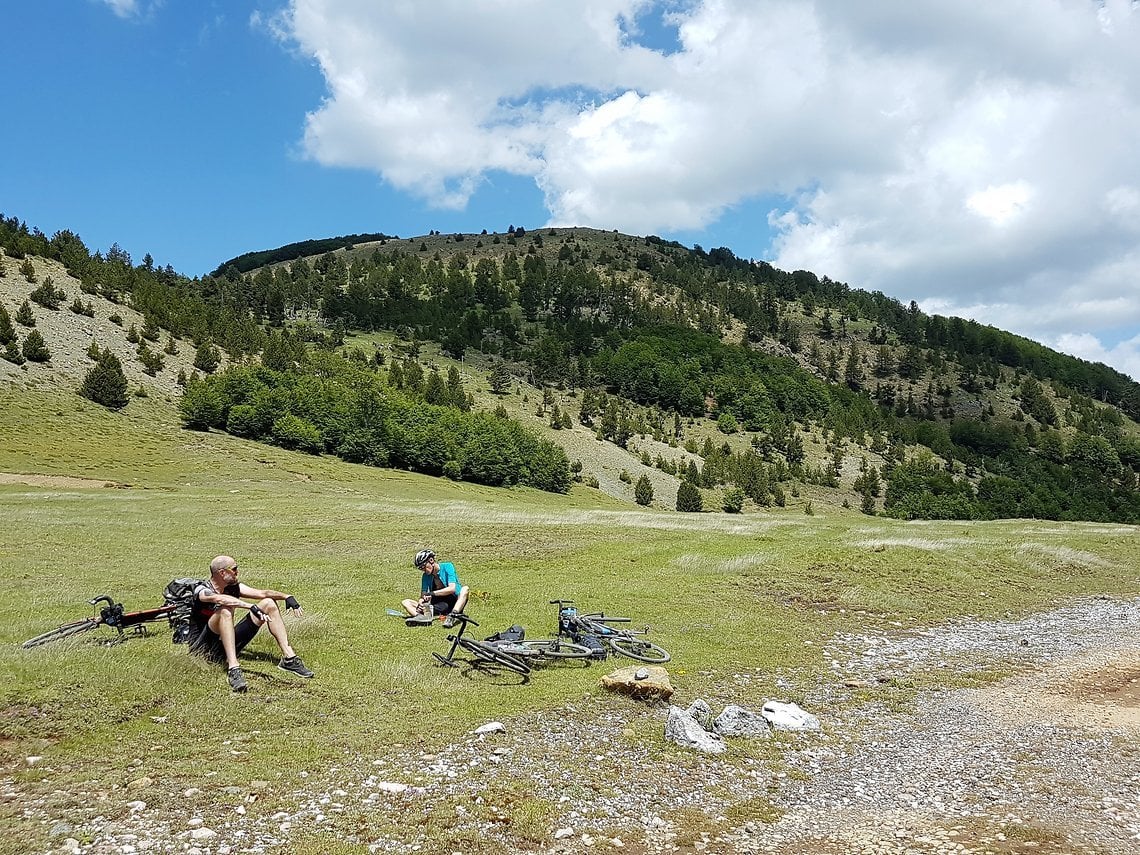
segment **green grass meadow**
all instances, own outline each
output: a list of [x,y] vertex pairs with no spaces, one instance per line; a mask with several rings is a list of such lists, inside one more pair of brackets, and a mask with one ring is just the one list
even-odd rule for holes
[[[346,758],[382,756],[389,745],[416,746],[527,710],[552,709],[583,695],[603,696],[597,682],[610,664],[537,671],[528,684],[435,667],[429,653],[446,649],[442,629],[411,630],[383,612],[419,588],[411,556],[426,545],[454,563],[474,593],[470,611],[487,634],[517,622],[538,638],[555,626],[549,598],[572,598],[583,607],[633,615],[674,657],[668,667],[682,705],[697,697],[759,706],[768,698],[790,696],[775,680],[811,687],[830,667],[821,658],[822,643],[836,631],[924,626],[962,615],[1019,615],[1084,593],[1136,596],[1140,550],[1135,527],[1034,522],[910,523],[829,512],[808,516],[790,509],[741,516],[641,510],[577,485],[566,497],[521,489],[499,490],[296,454],[218,434],[184,432],[167,402],[135,399],[124,413],[114,414],[63,391],[0,390],[0,473],[94,479],[91,486],[36,486],[8,479],[0,485],[0,577],[4,619],[0,626],[0,757],[14,786],[62,808],[147,775],[155,781],[147,800],[176,806],[183,790],[195,786],[224,800],[225,787],[309,771],[315,779]],[[246,652],[247,695],[230,694],[223,671],[190,658],[158,623],[156,635],[112,646],[76,642],[23,651],[20,641],[90,611],[84,600],[107,592],[131,609],[159,605],[164,584],[176,576],[205,576],[208,562],[217,553],[233,554],[247,583],[296,593],[307,614],[286,619],[295,647],[318,676],[304,682],[277,671],[273,642],[263,633]],[[45,831],[22,819],[17,803],[0,801],[0,820],[26,843]],[[745,671],[755,676],[743,688],[730,678]],[[641,730],[632,738],[654,742],[662,735]],[[276,810],[267,797],[250,810]]]

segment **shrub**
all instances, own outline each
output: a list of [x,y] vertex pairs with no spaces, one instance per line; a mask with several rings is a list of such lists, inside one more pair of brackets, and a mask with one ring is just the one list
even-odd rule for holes
[[739,429],[738,422],[733,414],[726,412],[719,416],[717,423],[718,430],[722,433],[727,434],[735,434]]
[[273,423],[271,432],[274,439],[282,446],[286,448],[299,450],[318,455],[323,449],[323,444],[320,432],[311,422],[290,413],[280,417]]
[[255,407],[245,404],[231,406],[226,421],[226,431],[236,436],[247,438],[255,438],[261,435],[263,427]]
[[213,385],[195,378],[188,382],[179,404],[180,415],[184,426],[190,429],[206,431],[213,427],[221,427],[223,412],[223,400]]
[[98,355],[96,363],[87,373],[78,393],[91,401],[112,409],[122,409],[128,402],[127,389],[128,385],[119,360],[110,350],[105,350]]

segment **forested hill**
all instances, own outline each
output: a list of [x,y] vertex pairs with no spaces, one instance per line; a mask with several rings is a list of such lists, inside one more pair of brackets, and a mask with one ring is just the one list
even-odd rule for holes
[[[220,275],[189,280],[147,258],[137,266],[119,249],[91,256],[76,235],[63,231],[50,239],[8,218],[0,226],[8,267],[29,253],[59,260],[88,292],[131,302],[153,328],[224,350],[237,367],[227,377],[189,383],[208,404],[204,425],[280,442],[259,402],[276,399],[306,436],[305,447],[382,465],[398,465],[490,483],[511,483],[485,460],[470,468],[471,447],[451,448],[440,437],[480,433],[481,425],[437,423],[432,442],[410,441],[408,424],[396,430],[383,414],[360,412],[361,401],[312,380],[334,374],[327,357],[351,332],[388,331],[403,343],[395,357],[353,349],[343,364],[342,390],[373,388],[372,402],[415,401],[462,411],[458,395],[444,395],[415,359],[419,342],[438,342],[446,355],[486,368],[491,386],[503,393],[513,376],[573,397],[574,407],[537,405],[556,442],[559,430],[588,428],[602,441],[637,451],[631,460],[678,477],[682,493],[734,511],[777,504],[802,490],[844,490],[863,512],[908,517],[1010,517],[1140,521],[1140,386],[1120,373],[976,322],[924,314],[916,306],[815,275],[737,258],[732,252],[589,229],[509,229],[502,233],[428,235],[414,238],[336,239],[318,254],[297,257],[295,247],[263,253],[260,268],[226,263]],[[665,448],[686,448],[691,456],[650,455],[649,439]]]

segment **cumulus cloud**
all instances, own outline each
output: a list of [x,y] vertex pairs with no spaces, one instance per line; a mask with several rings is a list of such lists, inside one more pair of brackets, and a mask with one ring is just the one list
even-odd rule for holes
[[[870,4],[835,0],[399,0],[294,0],[274,24],[296,51],[319,62],[329,94],[306,118],[303,149],[322,164],[372,170],[392,185],[442,207],[461,209],[494,170],[532,178],[543,192],[552,225],[591,225],[638,233],[714,229],[742,202],[761,197],[786,199],[756,229],[775,233],[767,257],[783,269],[810,269],[847,283],[976,318],[1082,354],[1101,353],[1124,371],[1128,352],[1099,344],[1139,330],[1140,167],[1133,152],[1140,128],[1140,8],[1130,0],[893,1]],[[673,29],[675,39],[647,38],[648,23]]]

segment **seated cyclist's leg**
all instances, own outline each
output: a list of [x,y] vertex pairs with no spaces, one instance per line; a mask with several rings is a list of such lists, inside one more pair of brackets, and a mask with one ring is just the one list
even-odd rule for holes
[[248,614],[235,625],[233,613],[233,609],[222,607],[215,612],[192,645],[192,650],[213,661],[224,662],[228,670],[239,666],[237,655],[256,634],[261,623]]
[[436,615],[447,615],[460,610],[457,606],[459,598],[456,594],[446,597],[433,597],[432,602],[433,609]]
[[421,612],[421,609],[419,600],[412,599],[404,599],[401,604],[408,616],[415,616]]
[[453,613],[461,613],[465,611],[465,607],[469,596],[469,588],[466,586],[461,586],[460,590],[457,596],[456,601],[452,610]]
[[[288,658],[295,657],[295,652],[289,641],[286,627],[277,602],[271,598],[264,598],[256,604],[268,619],[268,629],[278,645],[283,657]],[[253,636],[265,621],[254,617],[251,612],[234,630],[239,642],[237,648],[239,652]],[[241,636],[240,629],[247,620],[254,623],[254,627],[245,641],[240,641]]]

